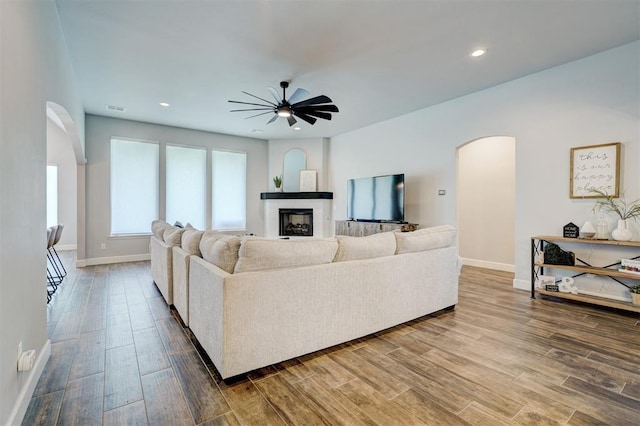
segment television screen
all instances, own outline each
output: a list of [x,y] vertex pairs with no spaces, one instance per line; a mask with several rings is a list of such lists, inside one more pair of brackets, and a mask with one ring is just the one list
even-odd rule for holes
[[348,180],[347,202],[348,210],[347,214],[349,220],[391,222],[404,222],[404,174],[391,175],[353,179]]

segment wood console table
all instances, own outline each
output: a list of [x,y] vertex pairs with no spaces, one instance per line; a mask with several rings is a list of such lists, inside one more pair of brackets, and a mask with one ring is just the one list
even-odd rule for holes
[[572,266],[541,263],[537,261],[540,253],[544,253],[544,243],[555,243],[559,245],[563,243],[592,245],[591,249],[597,249],[597,247],[612,246],[636,248],[636,254],[628,259],[640,259],[640,242],[631,241],[600,240],[568,238],[553,236],[536,236],[531,238],[531,297],[535,298],[536,294],[578,301],[640,313],[640,305],[636,305],[629,302],[615,300],[591,295],[581,294],[564,293],[544,290],[536,287],[536,281],[539,275],[544,275],[544,269],[555,269],[572,271],[577,273],[574,277],[579,275],[590,274],[609,277],[622,285],[629,287],[617,278],[640,280],[640,275],[618,271],[620,261],[601,267],[592,266],[576,257],[576,263],[582,263]]

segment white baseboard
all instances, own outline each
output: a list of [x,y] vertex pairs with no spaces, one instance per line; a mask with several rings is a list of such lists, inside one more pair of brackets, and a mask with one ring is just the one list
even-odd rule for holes
[[508,272],[515,272],[515,266],[510,264],[499,263],[474,259],[463,258],[463,264],[468,266],[479,267],[490,269],[503,271]]
[[28,374],[28,377],[24,387],[19,394],[13,409],[8,420],[7,425],[17,425],[22,423],[37,383],[51,354],[51,344],[50,340],[47,340],[41,350],[37,358],[34,366],[29,372],[19,373],[17,374]]
[[513,288],[522,290],[531,291],[531,280],[515,279],[513,281]]
[[77,245],[75,244],[68,244],[64,245],[56,245],[55,248],[58,251],[66,251],[77,250]]
[[93,258],[81,260],[76,260],[76,267],[82,267],[98,265],[130,262],[145,261],[150,260],[150,255],[148,252],[147,254],[129,255],[121,256],[117,256],[97,258]]

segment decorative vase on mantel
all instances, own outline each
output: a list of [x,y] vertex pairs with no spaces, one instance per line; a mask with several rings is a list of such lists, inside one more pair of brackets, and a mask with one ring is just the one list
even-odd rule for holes
[[629,230],[627,220],[625,219],[618,219],[618,227],[612,231],[612,239],[619,241],[627,241],[631,240],[632,236],[632,232]]

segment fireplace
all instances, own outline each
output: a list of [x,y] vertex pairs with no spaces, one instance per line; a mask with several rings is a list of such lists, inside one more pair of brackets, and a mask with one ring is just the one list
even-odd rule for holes
[[279,236],[294,236],[298,237],[307,236],[313,236],[313,208],[298,208],[294,209],[279,209]]

